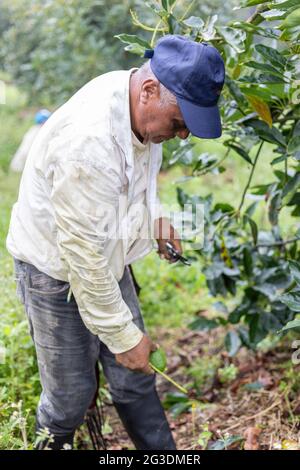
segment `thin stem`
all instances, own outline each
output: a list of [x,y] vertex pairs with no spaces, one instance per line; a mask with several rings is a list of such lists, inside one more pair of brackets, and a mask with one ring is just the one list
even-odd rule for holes
[[242,206],[243,206],[246,195],[247,192],[251,183],[256,165],[262,148],[264,142],[262,141],[259,146],[257,153],[254,160],[247,184],[244,190],[240,204],[237,212],[239,213],[241,210]]
[[182,16],[179,20],[179,22],[183,21],[186,16],[192,7],[195,2],[195,0],[192,0],[192,1],[187,8]]
[[175,1],[171,7],[170,9],[170,13],[172,14],[174,9],[175,9],[176,5],[178,2],[178,0],[175,0]]
[[170,377],[163,372],[156,368],[153,364],[149,363],[149,364],[153,369],[153,370],[161,375],[167,380],[170,382],[177,388],[182,392],[186,394],[188,394],[188,390],[183,387],[180,385]]
[[266,11],[270,9],[269,8],[268,6],[260,5],[262,6],[258,6],[256,10],[246,21],[248,23],[255,23],[255,25],[260,24],[265,19],[260,14]]
[[156,35],[159,29],[160,23],[161,25],[162,20],[159,20],[159,21],[156,26],[152,36],[151,43],[150,41],[151,48],[153,48]]
[[285,184],[287,183],[288,177],[288,160],[286,157],[284,162],[285,178]]
[[[146,30],[147,31],[154,32],[156,28],[157,27],[151,27],[144,24],[140,22],[136,13],[132,10],[130,10],[130,12],[132,19],[134,25],[138,26],[142,29]],[[165,31],[165,28],[161,28],[157,30],[160,31]]]
[[264,247],[280,246],[284,246],[288,244],[294,243],[295,242],[300,241],[300,239],[299,237],[295,237],[295,238],[284,240],[283,240],[268,244],[259,244],[256,246],[257,248]]

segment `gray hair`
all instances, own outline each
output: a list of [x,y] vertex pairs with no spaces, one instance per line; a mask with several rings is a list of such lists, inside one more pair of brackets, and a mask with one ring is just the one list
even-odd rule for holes
[[160,103],[160,107],[165,107],[169,105],[177,105],[177,103],[176,96],[169,91],[157,78],[152,71],[151,67],[150,66],[150,60],[149,60],[139,68],[138,73],[141,82],[142,81],[149,78],[159,81]]

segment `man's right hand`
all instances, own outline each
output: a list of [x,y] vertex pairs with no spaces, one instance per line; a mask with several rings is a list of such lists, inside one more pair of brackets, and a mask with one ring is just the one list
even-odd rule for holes
[[158,345],[154,344],[148,336],[144,334],[140,342],[133,348],[129,350],[122,353],[115,354],[116,360],[118,363],[126,367],[131,370],[136,371],[142,372],[146,374],[152,374],[154,373],[153,369],[149,365],[149,357],[150,353],[158,348]]

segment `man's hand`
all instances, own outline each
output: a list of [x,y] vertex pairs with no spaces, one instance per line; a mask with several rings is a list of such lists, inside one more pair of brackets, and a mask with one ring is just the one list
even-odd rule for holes
[[154,235],[158,243],[158,253],[161,259],[167,259],[171,264],[177,261],[168,253],[166,246],[166,242],[170,242],[173,246],[176,251],[180,254],[182,254],[182,248],[180,238],[178,233],[171,224],[169,219],[162,217],[163,218],[156,219],[154,223]]
[[136,371],[142,372],[146,374],[152,374],[154,373],[153,369],[149,365],[149,357],[150,353],[158,348],[158,345],[154,344],[148,336],[144,334],[140,342],[135,347],[128,351],[121,353],[115,354],[116,360],[118,363],[131,370]]

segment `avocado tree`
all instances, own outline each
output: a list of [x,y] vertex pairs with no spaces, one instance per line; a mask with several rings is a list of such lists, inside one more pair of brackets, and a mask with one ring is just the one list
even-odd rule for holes
[[125,32],[132,31],[133,27],[130,20],[129,10],[133,4],[133,0],[125,0],[121,2],[117,0],[88,0],[84,1],[76,0],[39,1],[35,0],[3,0],[0,4],[0,69],[8,73],[10,78],[18,87],[27,92],[29,103],[33,105],[43,104],[52,107],[60,105],[82,86],[96,76],[111,70],[125,67],[136,62],[136,58],[119,48],[117,40],[112,40],[112,35],[117,33],[121,24]]
[[[192,254],[200,260],[209,290],[213,296],[234,296],[236,300],[235,307],[214,319],[199,317],[190,325],[193,329],[212,328],[225,324],[228,328],[225,344],[230,355],[234,355],[242,344],[253,349],[269,334],[277,332],[287,325],[300,327],[298,322],[291,323],[300,309],[300,294],[294,279],[295,271],[299,281],[300,273],[299,264],[292,264],[292,276],[289,267],[289,260],[300,261],[299,243],[300,233],[296,223],[287,234],[284,225],[283,211],[288,210],[291,217],[298,217],[300,213],[300,120],[300,11],[299,0],[244,0],[237,6],[250,14],[244,21],[232,21],[226,24],[220,24],[216,15],[206,18],[190,15],[192,1],[163,0],[146,2],[152,13],[152,23],[148,18],[144,22],[135,11],[131,11],[133,23],[142,31],[140,35],[118,34],[118,38],[126,44],[125,49],[142,57],[146,48],[153,48],[160,36],[167,34],[179,34],[189,36],[192,40],[209,42],[219,50],[226,64],[226,83],[219,103],[223,121],[223,157],[217,157],[195,151],[197,147],[196,140],[192,138],[179,147],[172,144],[165,145],[165,157],[168,162],[185,165],[189,178],[199,177],[210,172],[217,174],[225,171],[228,156],[233,152],[247,162],[249,169],[248,181],[235,206],[214,200],[212,195],[203,196],[189,195],[178,186],[177,191],[180,206],[204,204],[205,232],[203,247]],[[252,187],[253,177],[265,146],[271,147],[273,154],[272,162],[273,178],[261,186]],[[267,207],[268,225],[259,224],[255,214],[262,203]],[[257,196],[253,203],[246,203],[249,192]]]

